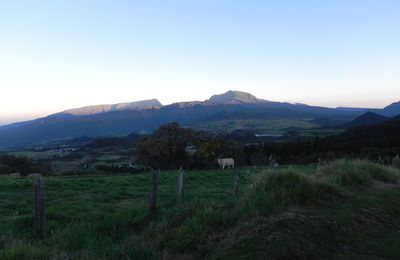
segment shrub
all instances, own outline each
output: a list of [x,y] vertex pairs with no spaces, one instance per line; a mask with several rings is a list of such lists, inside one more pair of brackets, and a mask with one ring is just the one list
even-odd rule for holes
[[0,174],[7,174],[15,172],[19,172],[23,176],[27,175],[31,173],[40,173],[44,175],[45,175],[49,174],[49,170],[46,169],[39,165],[35,162],[28,158],[23,156],[5,155],[1,155],[0,158]]

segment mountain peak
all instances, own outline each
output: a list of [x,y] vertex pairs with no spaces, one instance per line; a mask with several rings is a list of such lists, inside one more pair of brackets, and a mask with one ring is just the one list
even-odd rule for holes
[[222,94],[216,95],[211,96],[209,100],[208,101],[209,103],[220,104],[244,104],[251,103],[249,104],[259,103],[263,101],[259,99],[253,95],[252,94],[240,91],[235,91],[231,90],[227,92]]
[[146,100],[124,103],[111,104],[99,105],[95,105],[78,108],[70,109],[57,114],[56,115],[60,114],[75,115],[80,116],[87,115],[91,115],[110,112],[116,112],[130,110],[140,110],[158,108],[162,107],[162,104],[156,99],[149,99],[151,100]]
[[341,126],[347,128],[358,126],[362,126],[371,125],[382,123],[389,120],[390,118],[368,111],[362,115],[351,121]]

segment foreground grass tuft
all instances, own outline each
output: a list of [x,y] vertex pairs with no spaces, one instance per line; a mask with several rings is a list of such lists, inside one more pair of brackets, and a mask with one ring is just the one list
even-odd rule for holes
[[344,196],[340,191],[333,186],[316,181],[311,177],[302,172],[290,168],[285,170],[268,170],[258,175],[254,178],[252,186],[246,194],[243,200],[245,202],[244,209],[246,212],[250,209],[257,212],[265,213],[273,211],[275,208],[293,205],[307,205],[325,200],[335,200]]
[[370,186],[372,185],[374,181],[379,181],[389,183],[394,183],[398,180],[399,176],[399,172],[391,167],[384,166],[373,163],[368,161],[358,160],[351,161],[349,160],[337,160],[323,167],[319,176],[320,179],[334,185],[347,188],[352,189],[352,190]]

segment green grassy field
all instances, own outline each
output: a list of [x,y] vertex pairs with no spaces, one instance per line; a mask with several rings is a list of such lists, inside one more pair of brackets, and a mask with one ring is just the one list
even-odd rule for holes
[[343,130],[337,129],[321,128],[321,125],[316,124],[309,118],[265,118],[263,119],[247,119],[225,120],[212,121],[204,123],[200,123],[186,126],[186,127],[199,129],[210,132],[219,133],[224,132],[228,133],[237,130],[250,130],[259,134],[264,134],[274,136],[280,136],[295,131],[298,135],[295,137],[309,138],[318,136],[319,137],[323,137],[340,134]]
[[[16,179],[9,177],[0,177],[0,246],[4,250],[0,257],[7,255],[10,259],[29,258],[31,254],[37,252],[39,258],[47,254],[52,255],[51,250],[58,248],[64,248],[68,251],[77,251],[83,258],[86,253],[95,254],[91,256],[113,257],[118,251],[118,243],[134,234],[134,229],[125,232],[127,227],[143,220],[147,214],[148,205],[147,201],[151,188],[151,177],[149,173],[134,175],[50,177],[45,178],[48,239],[41,243],[35,243],[33,228],[33,180],[29,178]],[[205,201],[220,204],[232,202],[232,181],[231,170],[221,171],[188,171],[185,179],[186,199],[188,203],[201,203]],[[163,171],[160,176],[158,201],[160,209],[167,209],[176,210],[176,182],[177,174],[173,171]],[[104,235],[96,234],[97,239],[85,237],[89,231],[94,220],[98,221],[105,225],[109,222],[118,222],[109,224],[117,226],[110,227],[110,234]],[[248,169],[241,170],[243,186],[247,183],[250,176],[260,170]],[[13,256],[12,250],[19,251]],[[80,242],[75,241],[82,235]],[[82,234],[74,234],[80,230]]]
[[155,215],[148,215],[148,197],[151,187],[151,176],[147,173],[134,175],[46,177],[47,238],[41,242],[37,240],[33,232],[33,180],[28,178],[17,179],[6,176],[0,177],[0,259],[201,259],[292,258],[378,258],[383,257],[400,258],[400,250],[397,246],[400,236],[400,189],[397,183],[399,172],[392,169],[365,162],[350,163],[342,161],[327,166],[318,175],[314,166],[283,167],[273,171],[260,168],[244,168],[240,170],[240,200],[233,198],[231,170],[187,171],[185,179],[185,205],[179,206],[176,202],[177,175],[175,171],[161,171],[159,184],[158,211]]
[[188,126],[212,132],[220,132],[222,131],[229,132],[240,129],[245,130],[253,130],[257,132],[262,133],[273,135],[280,135],[285,134],[288,128],[296,128],[303,131],[314,128],[319,127],[319,125],[312,122],[310,118],[267,118],[263,119],[246,119],[226,120],[210,121],[212,122],[201,123],[193,125]]

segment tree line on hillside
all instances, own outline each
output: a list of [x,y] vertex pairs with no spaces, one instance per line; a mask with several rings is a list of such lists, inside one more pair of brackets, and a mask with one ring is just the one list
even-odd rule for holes
[[387,137],[385,140],[372,138],[360,140],[347,134],[321,139],[317,137],[312,139],[298,139],[287,142],[277,142],[271,141],[245,144],[237,142],[228,135],[222,136],[213,136],[207,133],[180,127],[178,123],[172,123],[162,126],[152,135],[139,140],[136,145],[137,162],[145,167],[159,169],[176,169],[180,167],[203,169],[217,167],[217,158],[231,157],[235,159],[236,165],[268,165],[271,159],[282,164],[297,163],[316,163],[319,159],[330,160],[346,157],[367,159],[384,163],[390,163],[391,158],[400,152],[400,138]]
[[[316,163],[321,159],[326,162],[339,158],[362,158],[385,164],[390,164],[393,157],[400,153],[400,138],[390,122],[382,127],[389,129],[384,134],[381,127],[374,126],[353,128],[337,136],[323,138],[293,139],[289,141],[266,139],[257,140],[253,134],[237,131],[229,135],[213,135],[209,133],[181,127],[178,123],[170,123],[162,126],[152,134],[143,137],[137,136],[133,138],[111,138],[101,141],[97,141],[92,145],[84,146],[79,153],[73,153],[58,160],[75,160],[80,159],[81,153],[92,147],[112,147],[120,145],[135,153],[136,163],[133,167],[122,165],[96,165],[95,169],[102,172],[121,173],[121,172],[132,173],[140,172],[146,169],[178,169],[182,167],[189,169],[209,169],[218,167],[217,158],[234,158],[236,166],[270,165],[272,161],[282,164],[303,164]],[[0,159],[0,174],[20,173],[22,175],[39,172],[43,174],[50,173],[52,159],[40,160],[34,160],[23,157],[11,155],[2,155]],[[129,143],[128,147],[125,143]]]

